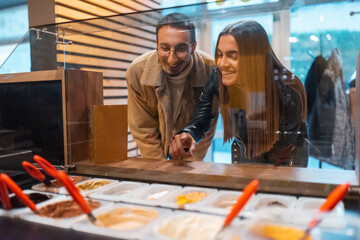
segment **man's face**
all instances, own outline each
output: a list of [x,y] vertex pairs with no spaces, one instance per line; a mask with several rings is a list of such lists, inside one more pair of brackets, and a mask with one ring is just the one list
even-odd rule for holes
[[186,67],[190,63],[191,55],[195,49],[196,43],[191,44],[191,40],[190,33],[188,30],[179,29],[168,26],[164,26],[158,31],[157,42],[157,49],[160,61],[165,72],[170,75],[173,76],[179,75]]

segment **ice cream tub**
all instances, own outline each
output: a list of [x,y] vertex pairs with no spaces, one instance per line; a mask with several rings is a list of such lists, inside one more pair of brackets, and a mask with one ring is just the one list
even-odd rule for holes
[[[215,238],[221,229],[224,221],[224,217],[220,216],[212,215],[208,214],[191,212],[181,211],[174,211],[172,214],[162,219],[155,224],[154,225],[151,232],[146,236],[146,240],[156,239],[163,240],[175,239],[188,240],[204,240],[215,239]],[[234,219],[234,224],[238,223],[238,219]]]
[[[267,239],[280,240],[321,240],[321,231],[319,228],[315,228],[306,236],[305,232],[307,224],[294,224],[288,221],[294,211],[295,212],[299,210],[294,209],[280,208],[265,208],[258,211],[252,220],[248,221],[245,225],[242,232],[241,231],[240,239],[267,240]],[[300,212],[297,214],[301,214]]]
[[124,195],[140,190],[149,185],[148,183],[137,182],[127,181],[122,181],[117,183],[116,183],[104,189],[95,192],[90,194],[89,197],[95,199],[110,200],[108,201],[121,202],[124,197]]
[[[83,196],[87,196],[92,193],[102,190],[113,185],[114,184],[120,182],[117,180],[107,179],[97,178],[94,178],[78,183],[75,185]],[[63,187],[59,190],[60,195],[61,194],[68,194],[67,188]]]
[[206,199],[208,199],[214,195],[217,191],[217,189],[197,187],[184,187],[174,192],[167,197],[164,198],[158,201],[159,206],[173,208],[177,208],[191,210],[198,210],[199,206],[203,204]]
[[249,205],[245,214],[247,218],[248,217],[252,217],[257,211],[269,208],[274,208],[291,209],[295,207],[296,202],[297,198],[293,196],[286,195],[266,194],[257,194],[254,199]]
[[179,189],[181,189],[181,186],[174,185],[160,184],[151,184],[142,189],[138,191],[127,194],[124,196],[123,201],[131,203],[135,203],[140,204],[154,206],[159,206],[159,201],[160,201]]
[[[324,203],[326,199],[324,198],[301,197],[297,200],[295,208],[304,214],[293,214],[292,219],[292,223],[302,224],[306,224],[316,215],[319,208]],[[345,210],[343,202],[339,202],[335,208],[330,212],[326,213],[321,216],[322,220],[319,226],[330,228],[337,228],[339,229],[345,227],[344,215],[345,217]]]
[[[206,213],[225,215],[229,214],[231,210],[233,205],[236,203],[237,199],[241,196],[242,192],[240,191],[231,191],[221,190],[215,194],[210,198],[204,202],[203,206],[199,206],[198,211]],[[255,199],[255,195],[253,195],[248,201],[241,211],[239,215],[239,216],[244,215],[252,201],[256,200]]]
[[306,227],[292,224],[279,223],[275,223],[270,221],[260,221],[252,225],[242,232],[239,239],[265,240],[271,239],[276,240],[320,240],[321,238],[320,229],[313,229],[309,235],[305,235],[305,228]]
[[[36,214],[29,210],[22,213],[19,217],[25,220],[58,227],[63,228],[70,228],[72,225],[81,220],[87,218],[86,214],[84,214],[79,205],[70,197],[63,196],[62,198],[51,200],[37,206],[38,213]],[[90,206],[93,212],[102,207],[113,204],[112,202],[97,200],[92,200],[86,198],[86,200]]]
[[158,221],[169,214],[171,211],[167,209],[135,205],[131,204],[118,203],[101,209],[93,213],[98,221],[95,224],[91,223],[87,218],[73,226],[74,230],[117,238],[128,239],[144,239],[149,233],[153,225]]
[[[11,202],[13,208],[9,210],[6,210],[2,207],[2,203],[0,202],[1,207],[0,208],[0,216],[16,217],[25,211],[30,211],[28,207],[26,207],[13,193],[9,195]],[[37,206],[52,199],[56,199],[63,196],[58,194],[43,192],[28,189],[23,191],[36,205]]]
[[[42,183],[34,185],[32,187],[33,190],[49,192],[55,193],[59,193],[60,189],[64,188],[63,187],[63,185],[59,180],[55,179],[53,180],[51,180],[51,186],[47,187],[46,185]],[[69,177],[74,184],[80,183],[87,180],[91,179],[91,177],[80,176],[70,175]],[[67,194],[67,193],[68,192],[64,193]]]

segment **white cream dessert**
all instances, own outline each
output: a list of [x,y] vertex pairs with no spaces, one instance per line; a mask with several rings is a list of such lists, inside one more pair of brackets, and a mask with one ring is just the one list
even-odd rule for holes
[[305,210],[318,210],[322,204],[324,202],[320,202],[308,201],[310,202],[306,202],[304,203],[302,208]]
[[165,190],[163,191],[156,192],[147,196],[147,199],[150,200],[155,200],[160,198],[164,196],[168,193],[170,192],[166,190]]
[[163,222],[158,229],[158,233],[164,235],[173,239],[190,240],[204,240],[215,239],[215,237],[222,227],[223,221],[221,218],[212,217],[210,216],[184,214],[180,214]]
[[227,209],[231,210],[232,209],[234,204],[236,203],[236,199],[234,200],[227,200],[219,201],[214,204],[214,207],[219,208]]
[[110,211],[104,214],[97,216],[97,220],[100,222],[97,225],[111,229],[118,230],[132,230],[141,228],[148,224],[153,220],[159,216],[157,211],[138,208],[128,207],[120,207],[122,208],[117,208]]

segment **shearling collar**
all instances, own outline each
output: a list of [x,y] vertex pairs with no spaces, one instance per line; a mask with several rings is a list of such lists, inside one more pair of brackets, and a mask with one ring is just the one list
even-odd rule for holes
[[[164,74],[165,74],[158,57],[156,50],[154,50],[149,53],[148,58],[146,62],[142,76],[140,81],[142,85],[146,85],[154,87],[158,87],[163,85]],[[193,62],[193,66],[189,74],[190,74],[193,83],[193,87],[203,87],[207,80],[205,63],[204,62],[200,51],[195,51],[192,56],[194,60]]]

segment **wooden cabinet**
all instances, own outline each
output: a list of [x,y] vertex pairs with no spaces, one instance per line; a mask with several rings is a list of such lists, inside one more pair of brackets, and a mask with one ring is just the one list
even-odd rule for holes
[[[10,145],[13,150],[30,149],[33,153],[41,155],[48,159],[51,163],[59,165],[67,165],[74,162],[89,159],[90,134],[89,119],[89,107],[93,105],[103,105],[103,80],[102,73],[68,69],[64,70],[57,70],[43,71],[24,73],[4,74],[0,75],[0,130],[5,133],[12,132],[12,140],[11,144],[5,141],[4,146],[0,146],[0,155],[5,146],[8,150]],[[0,136],[1,139],[7,136]]]

